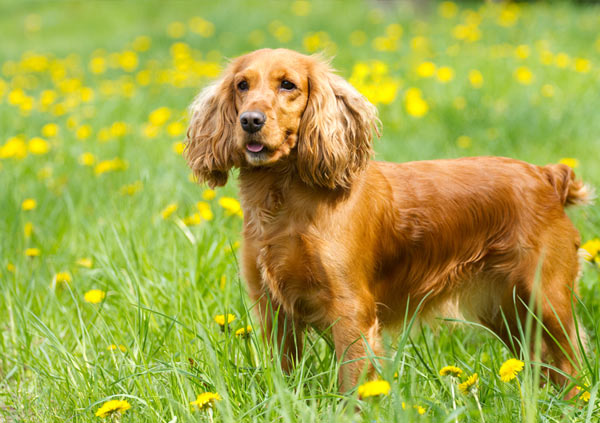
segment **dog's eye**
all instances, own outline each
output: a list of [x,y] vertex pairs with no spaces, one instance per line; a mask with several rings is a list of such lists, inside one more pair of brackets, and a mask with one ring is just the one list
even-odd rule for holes
[[237,84],[238,89],[241,91],[247,91],[249,89],[249,85],[248,85],[247,81],[243,80]]
[[281,88],[284,90],[290,91],[296,88],[296,85],[291,82],[287,80],[283,80],[281,83]]

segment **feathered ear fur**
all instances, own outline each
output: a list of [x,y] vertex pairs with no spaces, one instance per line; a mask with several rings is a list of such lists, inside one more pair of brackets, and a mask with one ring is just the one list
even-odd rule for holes
[[303,181],[310,185],[324,187],[332,189],[340,187],[344,189],[349,188],[355,176],[364,169],[372,153],[373,130],[379,135],[377,109],[362,95],[346,81],[331,70],[327,64],[316,58],[308,74],[309,84],[309,99],[299,127],[298,152],[298,172]]
[[223,186],[227,182],[229,170],[235,165],[233,132],[235,127],[236,113],[234,102],[233,79],[231,69],[227,69],[222,79],[204,89],[196,98],[190,107],[191,118],[187,134],[187,141],[185,151],[185,156],[189,165],[200,182],[207,182],[210,187]]

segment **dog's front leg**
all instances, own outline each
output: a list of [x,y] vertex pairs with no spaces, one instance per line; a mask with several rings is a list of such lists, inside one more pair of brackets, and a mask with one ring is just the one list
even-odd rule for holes
[[[289,315],[285,313],[282,307],[279,307],[271,301],[264,292],[259,298],[256,298],[258,315],[263,329],[263,334],[268,344],[279,352],[282,370],[287,373],[290,372],[294,365],[301,357],[303,345],[303,334],[304,326],[296,320],[292,319]],[[250,296],[255,298],[255,295]]]
[[[259,254],[259,249],[249,241],[245,244],[242,257],[244,274],[249,288],[249,296],[256,305],[256,309],[263,331],[264,338],[267,342],[268,347],[276,348],[279,353],[282,369],[288,373],[301,356],[303,345],[303,336],[304,324],[287,313],[269,294],[269,281],[263,280],[271,277],[268,271],[260,272],[256,258]],[[271,285],[276,286],[277,284],[271,281]]]
[[340,361],[341,367],[339,375],[339,383],[341,391],[346,391],[354,387],[357,383],[362,373],[366,371],[368,379],[375,377],[375,371],[372,361],[379,356],[380,348],[380,338],[378,322],[374,312],[368,313],[369,317],[359,315],[345,315],[339,318],[332,328],[333,335],[337,358]]

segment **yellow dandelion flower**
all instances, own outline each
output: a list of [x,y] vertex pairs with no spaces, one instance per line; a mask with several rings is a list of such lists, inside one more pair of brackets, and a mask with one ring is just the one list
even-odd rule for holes
[[59,272],[55,275],[54,280],[56,284],[57,285],[61,285],[63,284],[70,285],[72,281],[72,277],[70,273],[65,271],[61,272]]
[[518,82],[524,85],[528,85],[532,83],[534,78],[534,76],[530,69],[524,66],[518,67],[514,74],[515,77]]
[[83,152],[78,158],[78,162],[82,165],[87,166],[93,166],[96,160],[95,156],[91,153],[87,152]]
[[218,202],[221,207],[225,209],[228,215],[236,214],[237,213],[241,210],[241,206],[239,202],[235,199],[230,197],[221,197]]
[[579,165],[579,161],[575,158],[561,158],[559,162],[559,163],[564,164],[568,166],[573,169],[577,168]]
[[571,63],[571,59],[569,55],[561,52],[562,53],[558,53],[555,57],[555,65],[560,68],[566,68]]
[[591,69],[591,63],[588,59],[580,58],[576,58],[574,64],[574,70],[580,73],[588,73]]
[[503,7],[497,19],[498,24],[505,27],[509,27],[515,25],[519,17],[520,12],[520,8],[518,4],[512,3],[506,3]]
[[105,142],[111,139],[111,133],[109,128],[101,128],[98,132],[97,137],[98,141],[103,142]]
[[66,122],[66,125],[68,129],[75,129],[78,123],[76,119],[72,116],[68,118]]
[[373,381],[370,381],[363,384],[358,387],[358,393],[361,398],[366,398],[376,396],[384,395],[388,395],[391,389],[390,385],[387,381],[383,380],[377,380]]
[[136,74],[136,80],[138,84],[142,86],[146,86],[150,84],[152,80],[152,75],[150,71],[146,69],[142,70]]
[[123,414],[132,407],[127,401],[123,400],[111,400],[106,402],[96,411],[95,416],[103,418],[111,416],[115,414]]
[[249,336],[253,329],[252,326],[248,325],[248,326],[239,329],[235,331],[235,336],[241,338],[245,338]]
[[119,350],[122,352],[126,352],[126,348],[125,346],[121,344],[117,346],[118,345],[112,344],[107,347],[108,352],[109,351],[114,351],[118,349]]
[[37,176],[39,180],[43,180],[47,179],[51,177],[53,172],[52,168],[49,166],[44,166],[37,172]]
[[0,147],[0,159],[5,158],[9,158],[22,159],[27,156],[27,146],[24,140],[20,137],[10,137],[4,145]]
[[175,137],[180,136],[185,133],[186,127],[182,122],[178,121],[169,124],[166,129],[168,135]]
[[32,235],[34,228],[34,226],[32,222],[26,222],[23,228],[24,235],[27,239],[28,238]]
[[37,203],[35,199],[29,198],[23,201],[21,205],[22,210],[26,211],[30,211],[35,209],[37,207]]
[[41,253],[39,248],[27,248],[25,251],[25,255],[28,257],[38,257],[40,254]]
[[112,124],[109,130],[110,135],[113,137],[117,138],[126,135],[129,129],[127,124],[126,123],[121,121],[117,121]]
[[186,28],[185,24],[181,22],[175,21],[176,22],[171,22],[167,27],[167,33],[169,37],[174,38],[180,38],[184,36],[186,32]]
[[215,27],[213,23],[206,20],[200,17],[194,17],[189,20],[189,26],[191,31],[205,38],[208,38],[214,35],[215,31]]
[[142,35],[135,38],[132,44],[133,49],[141,52],[149,50],[151,46],[151,38],[147,36]]
[[584,387],[576,386],[576,389],[581,392],[582,390],[582,392],[580,395],[580,399],[581,399],[585,402],[589,402],[589,401],[591,397],[591,393],[586,389],[590,387],[585,386],[587,387],[584,388]]
[[377,37],[372,41],[372,45],[375,50],[382,51],[392,51],[396,50],[397,46],[397,41],[386,37]]
[[161,128],[158,126],[151,124],[145,124],[147,125],[143,125],[142,130],[143,135],[148,138],[155,138],[159,135]]
[[226,314],[228,315],[216,315],[214,318],[215,322],[220,326],[223,327],[227,324],[231,323],[236,319],[235,315],[231,314]]
[[176,154],[180,155],[184,152],[185,148],[185,143],[180,141],[173,143],[172,149]]
[[136,182],[122,186],[119,190],[120,194],[123,195],[127,195],[132,196],[138,192],[143,189],[143,185],[141,181],[136,181]]
[[311,4],[309,1],[301,0],[297,0],[292,3],[291,8],[292,12],[296,15],[299,16],[306,16],[310,13],[311,9]]
[[553,97],[555,93],[555,89],[553,85],[549,84],[544,84],[541,88],[541,92],[542,96],[549,98]]
[[187,226],[191,226],[198,225],[202,222],[201,216],[199,213],[195,213],[182,219],[184,224]]
[[595,238],[584,243],[581,247],[581,249],[583,249],[585,253],[585,257],[584,258],[589,261],[591,261],[597,256],[600,251],[600,239],[596,238]]
[[547,66],[551,65],[554,61],[554,56],[551,51],[546,50],[544,50],[540,52],[539,59],[542,64]]
[[200,410],[211,407],[217,401],[221,401],[222,399],[218,393],[206,392],[198,395],[195,401],[190,402],[191,405],[198,407]]
[[414,407],[417,411],[419,415],[422,415],[426,413],[426,409],[423,407],[419,405],[415,405]]
[[178,204],[176,203],[172,203],[168,205],[160,212],[162,219],[166,219],[170,217],[177,209],[178,208]]
[[502,364],[499,370],[500,379],[504,382],[508,382],[514,379],[517,375],[524,367],[524,362],[513,358],[511,358]]
[[387,26],[385,31],[387,36],[392,40],[396,40],[402,37],[404,31],[403,27],[399,24],[398,23],[394,23]]
[[438,9],[438,13],[444,18],[448,19],[452,18],[457,15],[458,10],[458,6],[454,2],[450,1],[444,1],[439,4]]
[[93,289],[88,291],[84,294],[84,300],[89,303],[96,304],[100,303],[105,298],[106,294],[104,291],[97,289]]
[[483,84],[484,78],[483,80],[483,76],[479,70],[474,69],[469,71],[468,78],[470,83],[472,87],[476,88],[480,88]]
[[201,201],[196,204],[198,210],[199,210],[201,217],[205,220],[209,221],[213,219],[214,215],[208,203]]
[[269,25],[269,28],[273,31],[271,31],[273,35],[278,41],[282,43],[286,43],[290,41],[293,36],[293,32],[291,28],[282,24],[279,21],[278,25]]
[[464,135],[462,135],[458,137],[456,141],[457,146],[464,149],[468,148],[472,145],[472,141],[471,137]]
[[96,56],[91,59],[88,66],[90,70],[93,74],[101,74],[105,72],[107,67],[106,61],[104,57]]
[[478,381],[478,377],[477,373],[474,373],[474,374],[469,377],[468,377],[466,381],[458,385],[459,390],[464,394],[466,394],[470,392],[475,389],[476,389],[476,385]]
[[57,124],[53,123],[49,123],[45,125],[44,125],[41,130],[42,135],[49,138],[54,137],[58,134],[59,130],[59,126]]
[[6,267],[8,272],[13,273],[16,271],[16,268],[13,263],[7,263]]
[[119,56],[119,64],[122,69],[127,72],[132,72],[137,68],[138,64],[138,58],[136,53],[132,51],[123,51]]
[[[43,90],[40,95],[40,103],[43,109],[47,110],[48,106],[49,106],[55,102],[57,98],[57,95],[55,91],[51,90]],[[50,136],[52,135],[47,135],[42,132],[44,136]]]
[[530,49],[528,45],[520,45],[516,47],[514,52],[516,57],[519,59],[526,59],[530,54]]
[[438,80],[443,83],[446,83],[450,81],[454,78],[454,71],[452,68],[445,66],[438,68],[436,76]]
[[93,262],[91,258],[81,258],[76,261],[76,264],[82,267],[89,268],[91,268],[93,264]]
[[211,189],[207,189],[203,191],[202,196],[203,199],[209,201],[215,198],[216,196],[216,191]]
[[422,117],[427,113],[429,108],[427,103],[421,96],[421,91],[417,88],[409,88],[405,94],[405,108],[408,114],[414,117]]
[[90,102],[94,99],[95,95],[95,94],[93,89],[89,87],[82,87],[80,91],[81,100],[84,102]]
[[33,137],[28,143],[28,149],[31,154],[38,155],[42,155],[47,153],[50,149],[50,145],[47,141],[42,138],[38,137]]
[[416,72],[419,77],[426,78],[433,77],[431,76],[435,75],[436,69],[436,65],[430,61],[426,61],[419,64],[416,69]]
[[171,114],[171,110],[167,107],[161,107],[151,112],[148,119],[150,123],[155,126],[159,127],[166,123],[169,118],[170,118]]
[[463,373],[462,369],[459,368],[455,366],[446,366],[441,369],[440,368],[439,374],[442,376],[447,376],[460,377]]
[[94,168],[94,172],[96,175],[100,175],[110,171],[123,170],[127,169],[128,165],[128,162],[121,159],[119,157],[109,160],[105,160],[98,163]]
[[90,125],[86,124],[84,124],[77,129],[75,134],[77,139],[84,140],[90,137],[92,133],[92,129]]

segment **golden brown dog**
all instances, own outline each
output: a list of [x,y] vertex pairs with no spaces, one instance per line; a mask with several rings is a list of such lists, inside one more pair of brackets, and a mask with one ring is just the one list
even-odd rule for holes
[[[362,370],[369,347],[376,355],[380,353],[380,329],[403,323],[404,316],[442,314],[451,307],[490,328],[510,345],[511,336],[519,336],[518,321],[524,321],[533,294],[544,326],[542,358],[567,374],[574,374],[578,351],[572,310],[577,275],[580,236],[563,210],[568,205],[587,202],[589,193],[567,165],[537,166],[506,158],[484,157],[403,163],[371,162],[373,132],[377,132],[377,109],[320,59],[283,49],[264,49],[239,57],[228,66],[221,79],[203,91],[193,103],[185,158],[197,176],[212,187],[225,185],[231,167],[239,168],[241,199],[244,215],[243,272],[268,334],[273,327],[272,314],[267,311],[269,302],[280,308],[278,341],[283,344],[283,368],[289,368],[302,349],[302,327],[309,324],[322,328],[331,327],[338,359],[345,362],[339,377],[342,390],[354,386]],[[555,372],[552,376],[561,383],[565,379]]]

